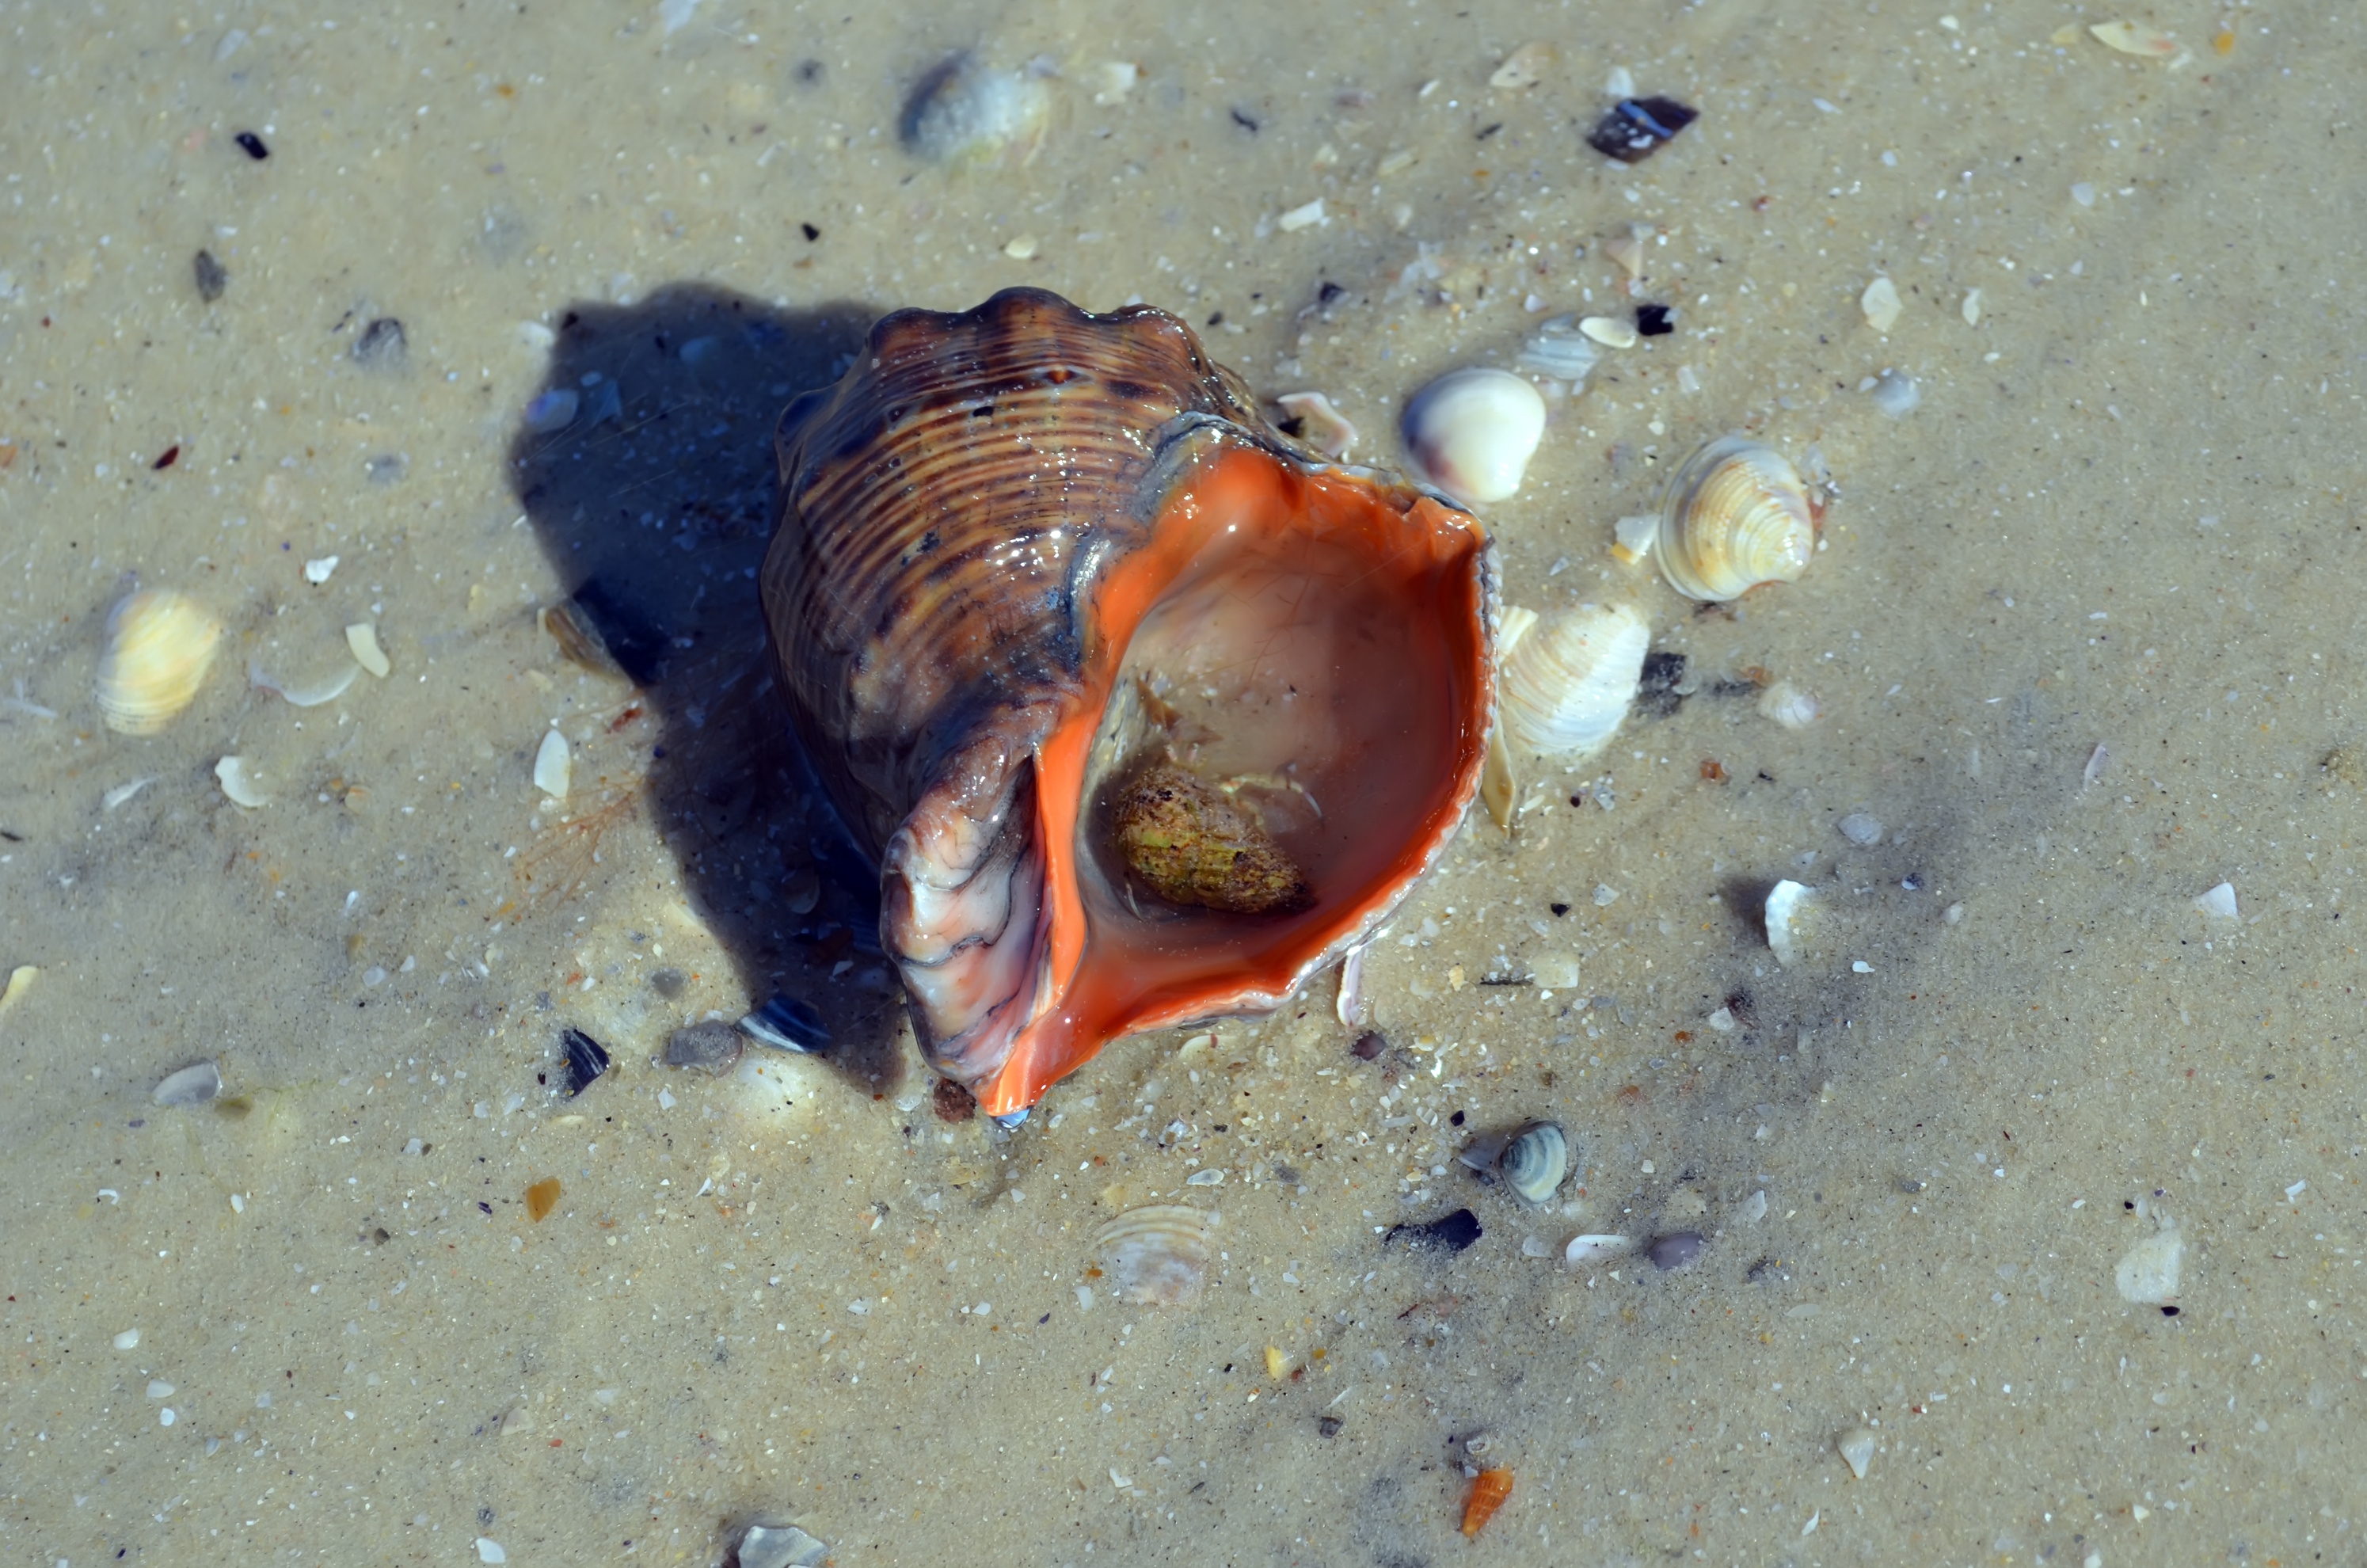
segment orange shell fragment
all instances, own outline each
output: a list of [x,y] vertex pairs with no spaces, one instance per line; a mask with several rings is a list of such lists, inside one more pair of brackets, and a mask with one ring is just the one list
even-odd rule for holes
[[1474,1480],[1466,1505],[1460,1528],[1467,1540],[1475,1537],[1508,1498],[1515,1474],[1509,1467],[1485,1470]]
[[553,1211],[561,1195],[561,1184],[555,1176],[532,1184],[526,1189],[525,1199],[529,1217],[533,1221],[539,1222]]

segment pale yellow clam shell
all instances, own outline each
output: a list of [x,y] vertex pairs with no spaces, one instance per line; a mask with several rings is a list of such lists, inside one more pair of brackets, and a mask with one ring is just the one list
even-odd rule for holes
[[109,613],[107,647],[98,668],[95,694],[107,727],[123,734],[148,735],[159,733],[193,702],[209,674],[223,631],[222,624],[195,598],[170,589],[142,589],[125,597]]
[[1657,553],[1665,577],[1678,592],[1700,601],[1727,602],[1764,583],[1795,581],[1806,572],[1817,540],[1815,524],[1805,484],[1792,463],[1772,449],[1741,437],[1728,436],[1709,443],[1677,470],[1665,494]]

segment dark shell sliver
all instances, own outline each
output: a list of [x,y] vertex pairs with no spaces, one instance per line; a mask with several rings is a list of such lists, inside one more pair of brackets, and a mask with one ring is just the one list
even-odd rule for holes
[[1425,1224],[1402,1223],[1390,1228],[1384,1240],[1389,1243],[1401,1243],[1413,1252],[1452,1256],[1468,1248],[1483,1234],[1482,1225],[1469,1208],[1457,1210]]
[[1699,111],[1674,98],[1657,96],[1620,100],[1598,120],[1587,136],[1588,144],[1600,153],[1633,165],[1650,156],[1699,117]]

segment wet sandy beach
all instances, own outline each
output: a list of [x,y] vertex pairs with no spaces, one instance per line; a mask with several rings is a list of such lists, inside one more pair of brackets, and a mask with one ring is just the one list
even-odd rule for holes
[[[11,1562],[719,1561],[749,1519],[798,1523],[844,1563],[2036,1562],[2350,1562],[2367,1496],[2367,1100],[2353,885],[2367,822],[2363,634],[2361,33],[2340,7],[2134,11],[2189,51],[2179,64],[2107,49],[2076,6],[1535,6],[742,8],[720,5],[175,10],[131,1],[0,14],[0,1552]],[[1519,494],[1482,508],[1513,605],[1634,599],[1688,676],[1595,758],[1533,778],[1510,835],[1478,816],[1369,956],[1370,1059],[1322,977],[1278,1017],[1114,1043],[1011,1131],[939,1114],[852,865],[787,745],[753,578],[773,523],[773,421],[899,305],[961,310],[1014,283],[1174,310],[1262,396],[1324,390],[1391,466],[1405,398],[1450,368],[1505,366],[1546,317],[1673,306],[1676,330],[1614,351],[1551,418]],[[1830,481],[1822,547],[1804,578],[1704,613],[1609,548],[1685,454],[1741,429]],[[111,732],[93,695],[110,608],[135,587],[190,594],[228,629],[195,703],[153,737]],[[932,162],[898,135],[914,84],[959,50],[1049,96],[1033,157]],[[1206,1291],[1184,1308],[1119,1300],[1093,1237],[1116,1213],[1163,1201],[1216,1216]],[[821,1010],[829,1053],[751,1051],[722,1077],[663,1066],[668,1034],[785,994]],[[1474,1137],[1539,1118],[1567,1130],[1575,1169],[1551,1208],[1530,1210],[1456,1162]],[[1702,117],[1635,165],[1586,146],[1614,70]],[[1783,878],[1817,889],[1830,917],[1811,961],[1778,966],[1758,911]],[[572,663],[537,613],[573,598],[606,631],[620,673]],[[2182,1261],[2168,1301],[2127,1299],[2125,1259],[2174,1233]],[[340,676],[366,623],[390,666],[308,708],[270,692]],[[560,1040],[572,1027],[607,1048],[610,1070],[569,1098]],[[1460,1252],[1385,1239],[1467,1207],[1483,1233]],[[202,1059],[224,1079],[210,1104],[158,1106],[159,1080]],[[1821,717],[1786,729],[1755,700],[1770,679],[1814,694]],[[1501,1467],[1513,1490],[1466,1541],[1470,1471]],[[535,788],[536,755],[555,728],[572,757],[563,802]],[[1581,1233],[1688,1245],[1566,1261]],[[1554,45],[1533,86],[1489,85],[1529,42]],[[1904,308],[1878,333],[1860,298],[1882,276]],[[233,804],[215,771],[230,756],[263,805]],[[1610,241],[1643,239],[1635,290]]]

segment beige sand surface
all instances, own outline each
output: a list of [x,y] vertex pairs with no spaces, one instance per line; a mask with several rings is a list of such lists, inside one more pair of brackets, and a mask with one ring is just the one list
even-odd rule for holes
[[[2366,48],[2350,6],[2163,6],[2182,67],[2109,51],[2072,5],[1605,5],[817,7],[706,1],[673,33],[647,4],[175,7],[118,0],[0,13],[0,965],[39,970],[0,1017],[0,1557],[12,1563],[465,1562],[719,1562],[734,1521],[794,1518],[854,1563],[2357,1562],[2367,1496],[2367,1205],[2354,881],[2367,812],[2361,703]],[[1403,397],[1447,367],[1505,363],[1543,312],[1627,308],[1605,239],[1651,225],[1642,296],[1677,305],[1680,331],[1616,356],[1554,419],[1521,494],[1491,508],[1511,600],[1538,608],[1633,591],[1702,689],[1552,786],[1510,839],[1478,823],[1373,954],[1367,977],[1394,1055],[1357,1062],[1326,983],[1277,1021],[1114,1045],[1010,1134],[935,1119],[907,1033],[780,748],[751,578],[767,530],[769,422],[890,306],[963,307],[1022,280],[1104,309],[1137,296],[1184,312],[1260,393],[1327,390],[1388,462]],[[1838,494],[1807,577],[1707,616],[1607,557],[1612,521],[1648,506],[1662,466],[1733,427],[1829,465]],[[108,732],[91,695],[107,610],[133,582],[199,596],[231,632],[192,710],[149,740]],[[1055,117],[1032,164],[944,169],[898,146],[903,95],[961,47],[1004,69],[1045,60]],[[1121,1207],[1173,1197],[1221,1214],[1207,1292],[1188,1310],[1083,1301],[1096,1227]],[[811,998],[844,1042],[830,1062],[768,1055],[718,1081],[651,1064],[669,1029],[779,991]],[[1454,1163],[1473,1131],[1555,1117],[1581,1165],[1558,1210],[1529,1214]],[[640,693],[565,663],[534,613],[589,582],[642,615]],[[1655,160],[1623,167],[1581,143],[1614,66],[1704,114]],[[1752,911],[1783,875],[1823,888],[1836,937],[1818,962],[1779,971]],[[353,622],[375,622],[392,671],[301,710],[246,683],[334,672]],[[2122,1300],[2114,1265],[2167,1221],[2185,1243],[2179,1315]],[[1705,1234],[1690,1268],[1560,1259],[1574,1234]],[[1753,666],[1814,692],[1824,719],[1795,733],[1713,691]],[[1376,1230],[1470,1206],[1486,1234],[1458,1256],[1384,1249]],[[545,1085],[565,1025],[607,1042],[616,1069],[572,1102]],[[202,1110],[150,1104],[163,1074],[216,1057],[232,1097]],[[1476,1543],[1456,1535],[1471,1460],[1518,1477]],[[532,788],[536,746],[555,723],[574,749],[563,810]],[[1491,91],[1489,74],[1531,40],[1560,50],[1535,88]],[[1887,367],[1918,379],[1921,407],[1894,421],[1858,389]],[[234,807],[212,768],[244,756],[270,804]],[[354,360],[367,322],[403,323],[401,362]],[[1576,959],[1577,992],[1480,983]],[[1857,306],[1878,273],[1905,302],[1886,337]],[[529,399],[575,391],[573,424],[527,433]],[[1863,1482],[1834,1448],[1860,1426],[1875,1444]],[[2240,916],[2210,922],[2191,900],[2225,880]],[[191,275],[201,246],[229,273],[210,304]]]

